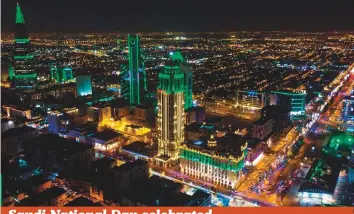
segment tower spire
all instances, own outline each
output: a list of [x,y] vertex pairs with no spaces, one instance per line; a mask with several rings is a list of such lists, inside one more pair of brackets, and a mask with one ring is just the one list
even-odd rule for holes
[[16,12],[16,24],[24,24],[25,22],[21,9],[19,3],[17,3]]

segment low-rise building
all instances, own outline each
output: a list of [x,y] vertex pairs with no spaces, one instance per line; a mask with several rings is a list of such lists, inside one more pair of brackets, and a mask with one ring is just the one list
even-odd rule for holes
[[65,190],[58,187],[53,187],[39,193],[26,198],[22,200],[17,204],[15,205],[22,206],[58,206],[65,202],[66,202],[67,195]]
[[155,114],[154,113],[154,107],[152,106],[140,105],[134,108],[134,116],[136,119],[145,120],[149,120],[153,118],[154,118]]
[[14,121],[10,120],[6,118],[2,118],[1,121],[1,132],[4,132],[10,129],[15,127]]
[[86,143],[93,145],[96,150],[107,152],[117,148],[121,146],[122,145],[124,141],[123,136],[124,138],[123,134],[121,134],[112,130],[107,129],[100,132],[95,131],[91,133],[86,136]]
[[247,143],[241,140],[241,136],[233,134],[228,134],[220,138],[214,138],[213,136],[207,141],[198,140],[196,141],[189,141],[180,147],[180,165],[182,173],[196,178],[210,182],[216,185],[228,188],[234,188],[237,182],[240,178],[242,174],[242,170],[245,164],[245,158],[247,155]]
[[24,150],[32,163],[40,165],[47,166],[57,165],[63,167],[74,166],[88,168],[90,167],[90,163],[94,160],[95,151],[93,146],[88,144],[78,143],[75,141],[70,139],[62,138],[58,136],[50,134],[45,135],[41,135],[35,138],[29,140],[24,143]]
[[1,152],[4,154],[12,154],[17,153],[23,151],[23,142],[29,139],[39,136],[40,132],[40,130],[31,127],[23,126],[24,127],[14,128],[10,129],[2,133],[1,138]]
[[308,203],[314,205],[314,204],[321,205],[324,203],[335,203],[335,190],[337,185],[338,179],[340,173],[341,165],[335,162],[329,162],[322,159],[315,159],[312,164],[305,178],[298,191],[298,195],[300,202],[306,204]]
[[266,138],[273,130],[273,126],[274,122],[273,119],[263,118],[261,118],[253,123],[251,130],[251,133],[253,138],[257,138],[262,140]]
[[151,145],[144,142],[139,141],[135,141],[137,142],[134,142],[124,146],[120,149],[120,153],[122,153],[122,154],[135,159],[141,159],[147,161],[151,161],[157,154],[157,148],[153,148]]

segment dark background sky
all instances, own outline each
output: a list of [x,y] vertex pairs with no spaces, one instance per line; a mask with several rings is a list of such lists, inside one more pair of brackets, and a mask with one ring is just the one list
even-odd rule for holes
[[[354,0],[231,0],[187,0],[110,0],[19,0],[25,19],[29,26],[29,31],[36,32],[88,32],[111,31],[226,31],[251,30],[273,30],[308,31],[354,30]],[[15,20],[16,0],[2,0],[1,15],[2,32],[12,31]]]

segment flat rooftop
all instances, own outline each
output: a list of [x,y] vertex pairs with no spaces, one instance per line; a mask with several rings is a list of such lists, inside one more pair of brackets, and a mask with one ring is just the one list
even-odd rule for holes
[[242,152],[241,147],[245,145],[246,141],[242,140],[242,136],[235,134],[227,134],[222,137],[215,137],[216,143],[217,141],[217,146],[212,148],[208,147],[207,142],[207,141],[200,140],[194,141],[187,141],[185,145],[189,148],[195,149],[198,150],[212,154],[215,154],[223,156],[229,156],[238,157],[242,156]]
[[25,151],[31,153],[37,151],[37,150],[46,151],[51,152],[49,151],[55,152],[57,156],[62,158],[71,156],[87,150],[93,148],[93,146],[91,145],[86,144],[82,143],[77,143],[76,141],[69,139],[63,138],[55,135],[49,134],[45,134],[47,135],[41,135],[35,138],[33,138],[29,140],[24,143],[24,147]]
[[26,126],[22,126],[24,127],[13,128],[6,131],[2,133],[1,137],[2,139],[7,138],[12,138],[18,136],[35,131],[37,130],[37,129],[30,127]]
[[20,201],[18,205],[17,203],[16,206],[39,206],[45,204],[46,204],[52,199],[60,196],[61,195],[66,193],[66,191],[65,190],[58,187],[53,187],[39,193],[35,195],[33,195]]
[[137,141],[127,145],[123,146],[122,149],[123,150],[125,151],[134,153],[149,157],[151,157],[151,158],[157,155],[157,150],[149,147],[149,145],[144,142],[138,141]]
[[90,207],[95,206],[93,207],[104,206],[98,203],[96,203],[85,197],[79,197],[77,198],[72,201],[71,201],[65,205],[65,207],[69,207],[74,206],[72,207],[79,206],[77,207],[84,206]]
[[105,141],[108,141],[115,138],[123,136],[123,134],[117,132],[109,129],[104,129],[104,130],[100,132],[96,131],[94,131],[90,134],[94,134],[89,136],[92,138],[94,138]]
[[[179,183],[156,176],[152,176],[152,177],[133,186],[126,193],[125,197],[144,205],[149,206],[201,206],[210,196],[209,194],[202,191],[198,190],[192,195],[189,195],[183,192],[184,185]],[[150,194],[146,194],[147,191]]]
[[127,162],[119,166],[114,167],[112,170],[115,171],[125,173],[130,172],[133,168],[143,166],[148,164],[147,162],[139,159],[136,160],[131,162]]
[[339,165],[337,161],[330,160],[332,161],[326,161],[322,159],[315,159],[311,166],[311,167],[303,183],[299,188],[299,192],[321,193],[330,194],[334,194],[341,167],[341,163]]

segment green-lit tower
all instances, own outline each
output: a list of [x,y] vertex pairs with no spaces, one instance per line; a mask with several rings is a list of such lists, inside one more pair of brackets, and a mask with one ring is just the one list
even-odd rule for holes
[[185,75],[178,62],[171,60],[165,64],[163,71],[158,74],[159,82],[157,91],[158,103],[158,115],[157,119],[158,137],[158,155],[164,158],[157,158],[157,160],[161,160],[163,166],[168,166],[169,164],[167,160],[175,162],[179,159],[179,147],[184,141],[184,134],[185,118],[184,107]]
[[128,35],[129,60],[129,65],[128,69],[129,73],[129,91],[128,95],[129,97],[129,102],[131,106],[135,106],[140,105],[143,101],[144,94],[146,91],[146,78],[144,64],[141,51],[140,42],[139,36],[136,34],[133,35],[129,34]]
[[28,35],[27,28],[21,9],[19,4],[17,2],[16,13],[16,19],[14,39],[14,43],[13,66],[13,75],[9,77],[13,81],[15,88],[23,88],[34,87],[36,83],[37,78],[37,74],[35,71],[34,61],[34,57],[30,51],[30,40]]
[[51,79],[55,81],[57,83],[65,83],[71,80],[73,80],[73,76],[72,69],[71,67],[59,67],[55,65],[52,65],[50,71],[51,75]]
[[185,75],[185,79],[184,86],[185,87],[184,92],[184,108],[187,109],[193,106],[193,100],[192,96],[193,96],[192,90],[193,84],[193,75],[192,68],[187,64],[185,59],[184,58],[181,54],[181,53],[177,51],[178,52],[170,52],[170,58],[177,63],[180,67],[182,71]]

